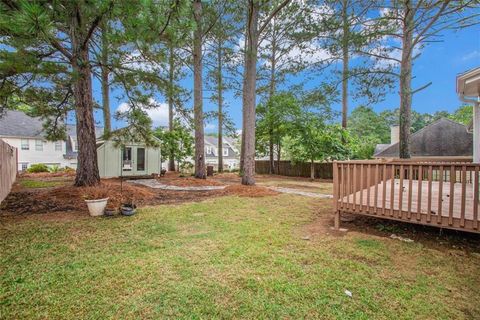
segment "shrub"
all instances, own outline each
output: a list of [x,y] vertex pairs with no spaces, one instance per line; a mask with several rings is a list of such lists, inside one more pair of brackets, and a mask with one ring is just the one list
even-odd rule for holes
[[49,168],[44,164],[32,164],[27,170],[27,172],[32,173],[49,172]]
[[62,171],[62,169],[57,165],[53,165],[49,168],[49,172],[54,173],[56,173]]

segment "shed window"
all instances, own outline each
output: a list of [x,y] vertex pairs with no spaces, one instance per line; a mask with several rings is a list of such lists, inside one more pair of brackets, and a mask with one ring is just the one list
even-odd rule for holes
[[21,139],[21,150],[29,150],[29,140],[27,139]]
[[37,140],[39,139],[35,140],[35,150],[38,151],[43,151],[43,141],[41,140]]

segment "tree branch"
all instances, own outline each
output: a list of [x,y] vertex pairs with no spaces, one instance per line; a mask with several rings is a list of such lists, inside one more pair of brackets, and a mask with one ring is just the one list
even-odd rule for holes
[[275,8],[267,18],[259,29],[257,34],[261,34],[265,28],[266,28],[269,23],[281,9],[287,5],[290,1],[291,0],[284,0],[282,3]]
[[83,41],[81,48],[84,49],[87,45],[93,33],[100,23],[103,18],[103,16],[113,8],[114,2],[112,1],[111,0],[106,10],[102,11],[99,15],[97,15],[90,26],[90,27]]

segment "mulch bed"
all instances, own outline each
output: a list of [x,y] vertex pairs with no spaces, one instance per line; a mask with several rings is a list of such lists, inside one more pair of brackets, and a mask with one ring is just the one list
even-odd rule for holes
[[170,178],[161,177],[157,179],[160,183],[167,185],[177,186],[181,187],[200,186],[220,186],[224,185],[223,183],[216,181],[208,179],[198,179],[191,177],[174,177]]
[[[123,202],[133,202],[138,206],[166,204],[201,201],[214,197],[232,195],[244,197],[261,197],[277,195],[276,191],[260,186],[245,186],[238,184],[227,186],[224,190],[202,191],[177,191],[153,189],[140,185],[122,182],[118,179],[103,179],[100,185],[93,187],[73,187],[74,176],[63,176],[66,185],[46,188],[25,188],[17,181],[8,197],[0,204],[0,211],[4,214],[22,214],[75,211],[87,212],[85,198],[102,198],[109,197],[108,206],[116,208]],[[192,177],[183,178],[176,176],[171,176],[167,179],[159,178],[162,183],[169,181],[171,185],[182,186],[212,186],[225,185],[219,182],[207,179],[196,179]],[[57,174],[28,174],[27,179],[49,180]]]
[[139,204],[145,203],[155,198],[155,193],[145,188],[134,186],[124,183],[121,191],[120,181],[114,181],[104,180],[99,186],[93,187],[75,187],[71,185],[50,188],[28,189],[16,187],[2,203],[0,207],[1,210],[14,213],[39,213],[61,211],[75,211],[87,209],[85,201],[86,197],[99,198],[109,197],[109,206],[117,207],[123,202],[131,200]]

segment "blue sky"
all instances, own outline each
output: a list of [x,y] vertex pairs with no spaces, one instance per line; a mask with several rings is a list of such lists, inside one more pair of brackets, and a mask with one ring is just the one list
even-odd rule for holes
[[[413,109],[419,112],[427,112],[432,113],[439,110],[454,111],[461,103],[455,94],[455,78],[458,73],[480,66],[480,25],[456,32],[448,31],[444,33],[443,42],[430,44],[422,50],[422,54],[416,61],[414,67],[414,74],[413,87],[417,88],[431,81],[432,85],[415,95],[413,99]],[[237,128],[241,129],[241,98],[235,98],[231,92],[226,94],[227,109]],[[375,110],[379,111],[398,107],[399,102],[398,89],[388,94],[385,100],[373,106]],[[164,107],[152,113],[154,124],[165,124],[168,115]],[[117,99],[121,93],[117,90],[111,93],[111,107],[112,115],[123,101]],[[208,94],[204,92],[204,111],[217,109],[207,98]],[[97,101],[101,102],[101,94],[99,82],[94,81],[94,96]],[[193,86],[193,80],[190,75],[180,83],[190,90]],[[216,132],[216,123],[213,121],[206,125],[206,132]],[[322,83],[322,74],[314,75],[314,82]],[[361,102],[350,101],[350,111]],[[114,120],[113,127],[117,128],[125,125]],[[101,124],[101,113],[96,111],[96,120]],[[158,94],[157,101],[161,103],[166,101]],[[333,104],[334,110],[340,110],[340,104]],[[290,79],[295,82],[302,79]],[[186,106],[191,106],[193,102],[189,102]]]

